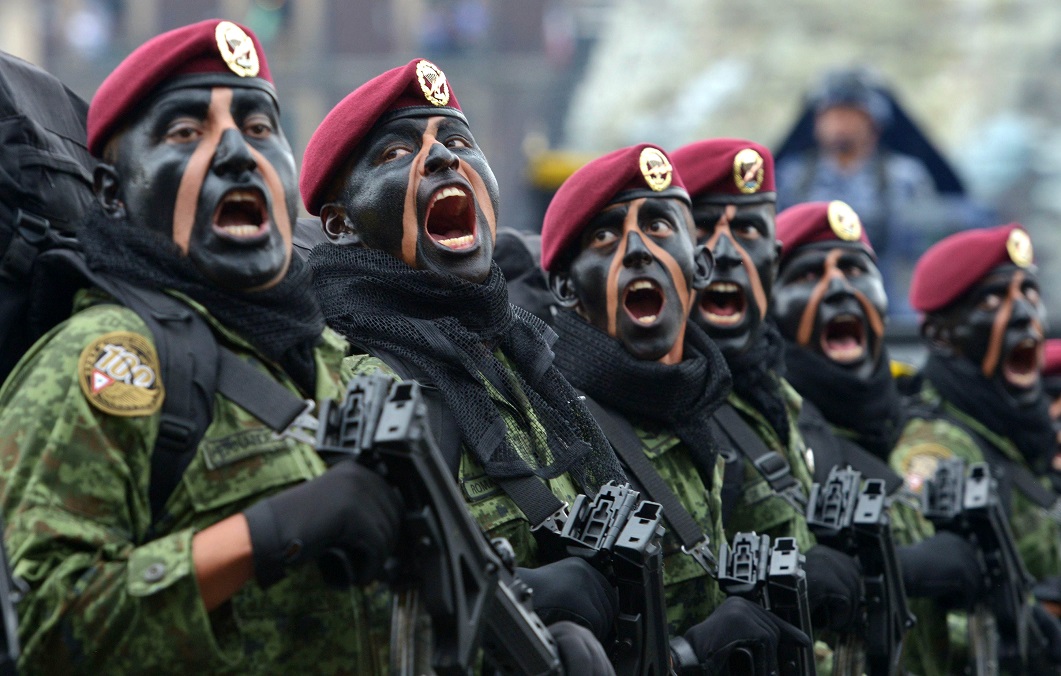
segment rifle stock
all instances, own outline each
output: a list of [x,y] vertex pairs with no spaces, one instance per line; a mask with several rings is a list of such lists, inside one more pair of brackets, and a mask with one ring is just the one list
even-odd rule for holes
[[431,668],[440,675],[471,673],[480,646],[490,661],[505,673],[533,676],[562,673],[555,642],[532,609],[526,587],[502,558],[469,513],[429,431],[426,408],[419,385],[413,381],[396,382],[384,375],[354,377],[348,384],[345,400],[323,402],[317,434],[317,451],[325,458],[353,457],[387,477],[403,495],[406,509],[402,537],[391,571],[396,606],[392,632],[392,673],[413,674],[420,670],[415,637],[421,607],[431,619]]

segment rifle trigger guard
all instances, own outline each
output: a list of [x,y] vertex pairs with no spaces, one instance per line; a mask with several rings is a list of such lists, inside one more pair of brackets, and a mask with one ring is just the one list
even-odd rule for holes
[[685,554],[693,558],[707,573],[713,577],[717,576],[718,570],[718,562],[710,547],[710,539],[705,535],[704,539],[690,548],[688,548],[683,544],[680,550]]
[[314,414],[315,402],[306,398],[304,410],[281,432],[275,435],[279,438],[289,438],[313,446],[317,443],[316,435],[320,423]]
[[565,501],[562,503],[561,507],[540,523],[531,527],[531,532],[535,532],[543,528],[552,533],[560,534],[569,517],[569,503]]

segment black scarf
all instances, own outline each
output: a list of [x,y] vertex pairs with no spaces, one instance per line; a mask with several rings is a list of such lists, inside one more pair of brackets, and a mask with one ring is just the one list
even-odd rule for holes
[[712,477],[717,450],[709,428],[710,416],[725,400],[731,385],[730,375],[724,358],[705,332],[692,322],[688,322],[685,335],[683,360],[674,366],[638,359],[625,350],[620,342],[590,324],[572,311],[560,311],[555,319],[559,337],[555,345],[557,366],[574,386],[602,404],[636,420],[647,420],[673,431],[690,450],[694,463],[704,477]]
[[286,276],[276,285],[264,291],[248,292],[224,290],[203,276],[188,257],[183,254],[174,242],[149,229],[133,226],[126,220],[118,221],[107,216],[98,206],[87,214],[78,235],[88,264],[93,270],[149,288],[179,291],[204,306],[214,318],[246,340],[266,357],[279,365],[307,395],[312,396],[316,389],[316,369],[313,349],[320,341],[325,322],[312,290],[310,269],[296,256],[292,256]]
[[789,444],[789,424],[788,411],[781,393],[779,378],[785,376],[784,348],[782,336],[772,322],[764,321],[761,325],[758,335],[747,349],[738,354],[727,357],[727,364],[732,374],[734,392],[763,416],[774,430],[785,447]]
[[[541,320],[509,303],[505,281],[495,263],[484,283],[473,283],[453,275],[412,268],[388,253],[369,249],[325,244],[314,248],[309,260],[315,274],[314,286],[329,324],[368,350],[379,349],[415,364],[434,382],[459,425],[462,437],[488,475],[499,478],[535,475],[548,480],[568,471],[583,491],[592,494],[608,480],[625,481],[623,472],[593,418],[571,387],[554,366],[551,345],[556,336]],[[481,381],[484,377],[511,402],[519,401],[513,384],[525,394],[547,435],[551,457],[537,458],[533,466],[507,439],[505,423]],[[513,366],[508,368],[493,352],[499,348]]]
[[1025,406],[1019,406],[999,382],[984,377],[978,365],[962,357],[941,355],[934,353],[929,356],[923,369],[924,376],[939,392],[941,397],[998,435],[1012,440],[1031,467],[1038,468],[1053,455],[1056,447],[1056,438],[1045,395]]
[[868,379],[862,379],[850,370],[817,353],[786,341],[785,354],[788,380],[802,396],[811,401],[832,425],[853,433],[855,442],[882,460],[887,460],[902,430],[905,420],[901,398],[891,373],[887,350],[883,348],[878,363]]

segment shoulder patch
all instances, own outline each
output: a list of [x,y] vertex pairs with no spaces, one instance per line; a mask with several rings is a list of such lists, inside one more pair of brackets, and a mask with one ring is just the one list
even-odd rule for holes
[[97,338],[83,350],[78,362],[78,378],[83,393],[91,405],[110,416],[133,417],[151,415],[159,410],[164,400],[164,390],[159,378],[159,360],[153,344],[141,334],[125,331],[107,333]]
[[900,468],[906,484],[911,491],[919,494],[925,480],[934,475],[940,460],[954,457],[954,453],[948,448],[937,443],[921,443],[909,448],[900,462]]

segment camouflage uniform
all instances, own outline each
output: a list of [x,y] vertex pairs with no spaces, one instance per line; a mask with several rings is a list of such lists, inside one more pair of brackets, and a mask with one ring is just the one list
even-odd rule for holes
[[[744,473],[740,495],[725,526],[730,533],[750,531],[769,535],[771,539],[779,537],[795,537],[801,551],[805,552],[817,542],[807,527],[805,517],[782,498],[778,496],[751,462],[744,458]],[[780,379],[780,389],[788,414],[790,444],[783,446],[777,434],[762,415],[734,393],[730,394],[727,400],[763,441],[770,450],[777,452],[788,462],[793,476],[807,495],[813,482],[813,473],[807,462],[813,462],[811,452],[807,449],[797,425],[802,399],[785,379]]]
[[[466,447],[462,452],[458,480],[459,486],[473,516],[490,538],[503,537],[508,539],[515,552],[517,565],[533,567],[546,563],[538,555],[538,547],[528,519],[496,482],[489,477],[471,452]],[[537,457],[545,464],[551,459],[546,433],[514,376],[507,385],[520,397],[518,401],[510,402],[483,377],[483,382],[506,426],[509,442],[526,458],[532,461]],[[563,474],[545,483],[556,497],[570,506],[581,491],[567,474]],[[343,365],[343,374],[351,376],[378,370],[380,361],[372,357],[359,355],[345,359]],[[494,354],[507,365],[512,366],[498,349]]]
[[[326,588],[315,565],[303,566],[265,592],[252,580],[217,610],[208,613],[201,600],[192,557],[192,534],[243,510],[264,497],[321,474],[326,468],[311,446],[274,435],[248,413],[217,393],[213,419],[193,459],[164,507],[164,519],[153,528],[148,487],[160,413],[125,417],[102,413],[78,383],[83,351],[104,336],[140,336],[154,347],[149,331],[134,311],[103,302],[81,310],[38,342],[23,358],[0,393],[0,478],[6,542],[15,574],[28,582],[30,594],[18,605],[23,652],[20,665],[25,673],[385,673],[387,633],[384,592]],[[317,399],[342,395],[337,369],[347,344],[328,330],[316,351]],[[244,341],[212,319],[200,306],[189,303],[208,319],[228,347],[264,370],[263,359]],[[84,308],[88,300],[83,292],[76,307]],[[293,383],[282,375],[281,383],[295,391]]]
[[[918,492],[924,479],[933,473],[939,459],[958,456],[970,463],[981,462],[985,460],[975,439],[961,426],[944,418],[931,419],[913,418],[908,423],[890,458],[892,467],[903,476],[911,490]],[[1017,539],[1017,546],[1030,573],[1037,579],[1061,574],[1061,527],[1041,509],[1014,487],[1009,511],[1011,529]],[[992,432],[977,421],[942,399],[932,386],[926,382],[920,393],[921,400],[930,407],[938,407],[942,415],[959,421],[985,439],[1010,460],[1026,466],[1023,456],[1011,441]]]

